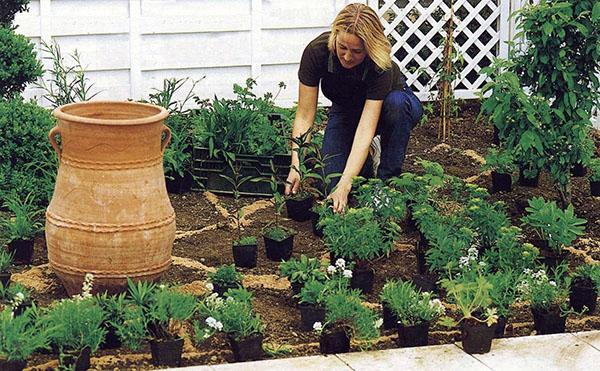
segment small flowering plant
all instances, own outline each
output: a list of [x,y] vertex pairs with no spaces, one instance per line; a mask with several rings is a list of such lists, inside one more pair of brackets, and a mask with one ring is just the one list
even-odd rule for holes
[[202,320],[194,322],[195,338],[196,342],[201,343],[216,332],[225,332],[231,337],[238,341],[248,337],[254,334],[264,334],[264,325],[259,317],[254,311],[252,304],[252,294],[243,288],[229,290],[225,295],[226,299],[220,298],[213,293],[205,298],[199,305],[199,310]]
[[445,308],[439,299],[434,298],[433,294],[429,292],[419,292],[412,283],[407,281],[403,282],[392,280],[385,283],[380,296],[381,301],[385,303],[396,316],[403,326],[413,326],[421,323],[434,321],[445,313]]
[[14,313],[18,308],[27,306],[27,305],[31,304],[31,295],[30,291],[19,283],[13,282],[9,286],[4,288],[0,284],[0,302],[5,303],[8,308],[9,306]]
[[148,321],[148,329],[151,336],[155,339],[176,339],[181,337],[181,331],[186,321],[192,317],[197,308],[197,303],[196,299],[193,295],[181,292],[174,287],[160,285],[154,292],[150,305],[144,312],[144,314]]
[[336,261],[335,265],[331,265],[327,267],[327,274],[324,281],[313,279],[305,283],[299,294],[295,296],[300,304],[306,304],[318,306],[322,306],[327,296],[337,292],[343,292],[347,291],[349,286],[352,275],[351,265],[347,266],[345,260],[340,258]]
[[313,326],[314,330],[320,333],[324,331],[334,331],[335,329],[342,328],[350,338],[366,341],[370,341],[379,337],[379,329],[383,323],[382,319],[377,318],[374,312],[363,304],[358,290],[353,290],[349,291],[339,291],[331,294],[325,297],[325,304],[326,314],[324,323],[317,323]]
[[373,209],[375,215],[382,226],[389,228],[393,226],[397,231],[401,230],[398,224],[405,216],[406,212],[406,202],[401,192],[385,185],[383,180],[377,179],[371,179],[367,180],[361,177],[357,177],[353,179],[353,184],[356,188],[355,197],[360,207],[368,207]]
[[525,269],[523,273],[523,277],[520,283],[518,283],[517,288],[520,299],[529,303],[532,308],[539,310],[549,310],[553,307],[558,306],[564,314],[568,309],[568,303],[570,279],[566,273],[568,267],[564,264],[558,266],[549,275],[545,269],[539,269],[536,271],[529,269]]

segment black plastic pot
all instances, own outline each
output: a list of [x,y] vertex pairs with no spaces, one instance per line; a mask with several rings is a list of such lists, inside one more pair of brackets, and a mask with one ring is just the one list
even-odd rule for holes
[[13,310],[14,315],[17,316],[18,316],[24,313],[26,309],[32,307],[32,302],[29,298],[28,300],[22,303]]
[[325,308],[321,307],[310,304],[299,304],[298,308],[300,312],[301,320],[301,326],[300,326],[303,331],[312,331],[315,322],[319,322],[323,323],[325,318]]
[[518,181],[519,185],[527,187],[537,187],[539,182],[539,174],[532,178],[526,178],[523,173],[523,169],[520,169],[519,173],[519,177]]
[[257,261],[257,254],[258,248],[257,244],[252,244],[250,245],[234,245],[232,246],[234,262],[236,267],[251,268],[256,267]]
[[496,325],[494,333],[494,338],[503,338],[504,336],[507,320],[507,318],[503,316],[499,316]]
[[382,306],[383,308],[383,327],[386,331],[387,330],[393,329],[398,327],[398,318],[390,308],[386,302],[383,302]]
[[493,134],[492,143],[496,145],[500,145],[499,130],[494,124],[493,129]]
[[27,360],[0,360],[0,370],[5,371],[21,371],[25,368],[27,364]]
[[89,347],[85,347],[79,352],[65,352],[62,357],[62,365],[66,367],[67,369],[74,365],[76,371],[84,371],[90,369],[90,361],[91,351]]
[[318,223],[320,218],[319,214],[311,210],[311,221],[313,233],[317,236],[321,238],[324,236],[323,228],[319,226],[318,227]]
[[299,294],[304,285],[303,283],[299,282],[292,282],[290,283],[292,294],[292,296],[295,296]]
[[5,288],[9,285],[11,277],[12,274],[8,272],[1,272],[0,275],[0,282]]
[[566,316],[562,316],[559,306],[553,306],[549,309],[545,309],[531,308],[532,314],[533,314],[534,324],[537,334],[543,335],[548,334],[565,333]]
[[587,174],[587,170],[585,166],[582,164],[578,162],[571,167],[571,168],[570,172],[572,177],[583,177]]
[[438,278],[434,275],[428,274],[417,274],[413,275],[411,279],[416,288],[423,292],[427,291],[434,292],[439,294],[439,288],[437,284]]
[[350,287],[354,289],[360,289],[363,294],[367,294],[371,292],[373,288],[374,280],[374,269],[367,267],[365,268],[355,268],[352,273],[352,279],[351,277]]
[[512,189],[512,174],[499,173],[495,171],[491,171],[492,183],[492,192],[510,192]]
[[103,326],[106,330],[106,334],[104,338],[104,340],[100,347],[102,349],[115,349],[121,347],[121,341],[119,337],[116,332],[116,330],[113,326],[108,323],[105,322]]
[[219,296],[223,297],[227,290],[237,288],[238,286],[237,284],[213,283],[213,291],[219,295]]
[[397,341],[397,345],[400,347],[409,347],[424,346],[428,345],[428,336],[430,324],[428,320],[425,322],[410,326],[405,326],[401,324],[397,325],[398,336]]
[[495,329],[496,325],[489,326],[485,323],[479,322],[473,319],[465,319],[461,324],[461,338],[463,349],[467,354],[479,354],[488,353],[491,348],[492,340],[494,337]]
[[309,220],[311,217],[311,209],[313,205],[314,200],[312,195],[308,194],[308,195],[301,199],[296,199],[290,198],[286,199],[286,203],[287,215],[292,220],[301,222]]
[[572,281],[570,287],[570,305],[575,311],[580,312],[586,307],[587,307],[586,315],[591,315],[595,311],[598,293],[594,282],[588,277],[575,277]]
[[294,236],[292,234],[283,240],[279,241],[264,236],[265,250],[266,257],[270,260],[278,262],[288,260],[292,257]]
[[558,265],[565,259],[566,255],[564,252],[558,252],[548,246],[548,240],[535,240],[535,239],[531,241],[534,246],[538,247],[539,251],[539,259],[542,264],[546,265],[549,269],[553,269]]
[[427,265],[426,259],[426,255],[425,251],[422,247],[421,243],[419,242],[418,241],[415,247],[415,252],[417,269],[417,273],[420,274],[426,274],[428,270]]
[[171,174],[172,179],[165,177],[166,187],[168,193],[173,194],[180,194],[185,193],[190,191],[193,185],[193,178],[192,174],[186,172],[183,177],[178,174]]
[[590,181],[590,192],[591,196],[600,196],[600,181]]
[[149,341],[151,349],[152,363],[156,366],[180,367],[181,362],[184,340],[182,337],[177,339],[153,339]]
[[26,240],[18,239],[11,241],[8,245],[8,252],[13,254],[13,265],[28,265],[32,263],[32,259],[34,250],[34,240]]
[[241,362],[257,360],[264,358],[264,352],[262,347],[263,339],[263,334],[252,334],[245,338],[237,340],[232,336],[228,336],[231,348],[236,362]]
[[346,332],[343,328],[338,327],[331,330],[325,329],[321,334],[319,340],[319,346],[321,354],[334,354],[345,353],[349,352],[350,348],[350,339]]

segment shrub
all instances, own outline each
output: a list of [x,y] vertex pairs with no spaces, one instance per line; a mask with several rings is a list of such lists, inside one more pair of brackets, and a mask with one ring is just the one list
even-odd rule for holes
[[2,7],[0,7],[0,27],[10,27],[14,19],[16,13],[27,11],[30,0],[11,0],[9,1],[2,1],[1,3]]
[[53,192],[56,173],[56,158],[47,137],[48,132],[56,124],[49,111],[32,103],[26,103],[19,99],[13,99],[6,101],[0,100],[0,131],[2,135],[0,139],[0,156],[2,160],[0,164],[0,200],[5,199],[7,193],[15,192],[22,200],[31,192],[34,204],[46,205]]
[[41,63],[38,60],[34,51],[34,44],[29,39],[22,35],[17,34],[12,30],[8,28],[0,26],[0,98],[8,99],[16,96],[22,92],[27,84],[32,82],[43,74]]

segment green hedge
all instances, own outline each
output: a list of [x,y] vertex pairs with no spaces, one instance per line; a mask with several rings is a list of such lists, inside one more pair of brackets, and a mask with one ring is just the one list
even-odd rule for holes
[[42,75],[42,65],[38,60],[34,48],[34,44],[29,41],[25,36],[17,34],[12,30],[5,27],[0,27],[0,97],[5,98],[13,97],[23,91],[28,83],[32,82],[38,77]]
[[15,192],[23,197],[31,192],[39,205],[44,205],[48,203],[53,191],[56,169],[56,157],[47,137],[49,131],[56,123],[49,110],[43,108],[34,103],[25,102],[20,99],[5,100],[0,100],[0,159],[0,201],[4,201],[4,195],[9,192]]

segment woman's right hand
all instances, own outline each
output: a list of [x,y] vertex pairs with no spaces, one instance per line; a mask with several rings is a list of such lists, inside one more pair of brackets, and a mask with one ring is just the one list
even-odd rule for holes
[[300,185],[300,176],[298,172],[294,169],[292,168],[290,171],[286,180],[285,189],[285,195],[287,196],[291,195],[296,194]]

